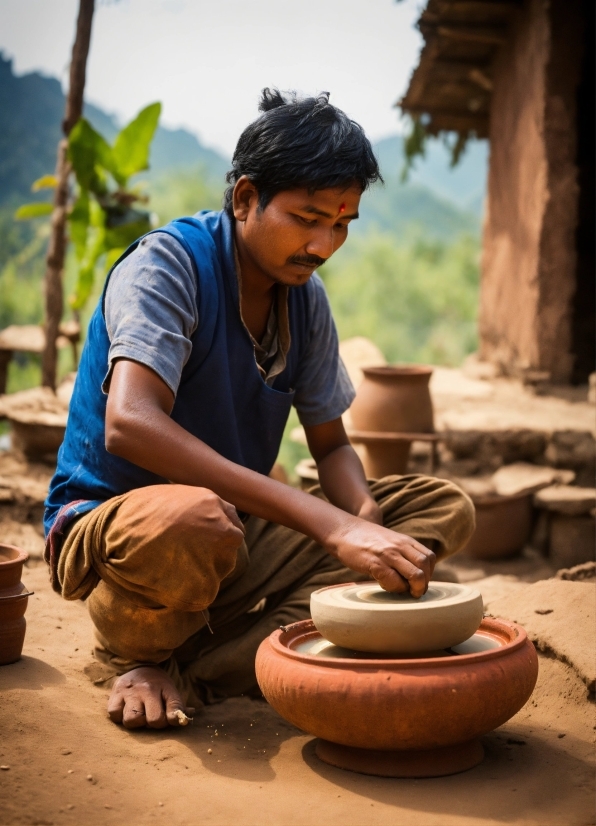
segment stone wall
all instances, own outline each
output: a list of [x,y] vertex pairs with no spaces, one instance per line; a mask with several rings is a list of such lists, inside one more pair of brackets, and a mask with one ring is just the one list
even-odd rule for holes
[[581,16],[579,0],[527,0],[512,23],[508,40],[496,57],[491,112],[490,135],[491,149],[483,253],[479,329],[481,357],[498,364],[508,374],[531,369],[547,371],[554,381],[565,382],[571,379],[574,359],[572,351],[572,305],[575,289],[577,204],[578,194],[576,155],[576,99],[581,53]]

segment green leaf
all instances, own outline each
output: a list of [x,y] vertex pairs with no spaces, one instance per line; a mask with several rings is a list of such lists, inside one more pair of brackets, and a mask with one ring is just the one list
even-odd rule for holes
[[39,217],[45,217],[51,214],[53,210],[53,205],[46,202],[37,202],[21,206],[16,211],[14,217],[18,220],[27,220]]
[[70,212],[69,219],[70,236],[75,248],[76,256],[79,261],[83,260],[86,250],[88,229],[90,224],[89,193],[85,190],[81,190],[77,199]]
[[69,137],[69,157],[79,184],[81,188],[94,191],[98,188],[97,179],[102,168],[113,173],[114,163],[113,150],[101,135],[90,125],[86,119],[81,118],[72,130]]
[[148,168],[150,145],[156,129],[161,111],[161,103],[157,102],[148,106],[141,111],[134,120],[124,127],[117,137],[113,149],[113,155],[115,167],[113,173],[121,186],[125,186],[129,177],[136,173]]
[[87,248],[84,259],[79,268],[77,280],[74,293],[70,300],[70,304],[74,310],[82,310],[91,295],[94,283],[96,267],[98,259],[106,252],[105,237],[105,232],[103,227],[92,227],[88,233],[88,241]]
[[34,182],[31,187],[31,191],[35,192],[39,191],[43,189],[48,189],[55,188],[58,183],[56,176],[48,174],[41,177]]

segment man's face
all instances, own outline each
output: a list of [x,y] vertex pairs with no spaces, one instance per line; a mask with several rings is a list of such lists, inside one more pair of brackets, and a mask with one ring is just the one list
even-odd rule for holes
[[290,286],[298,286],[307,282],[315,269],[323,264],[346,241],[349,223],[358,217],[358,210],[361,193],[360,187],[356,185],[340,189],[322,189],[310,194],[306,188],[279,192],[262,211],[258,207],[258,192],[246,177],[239,179],[234,192],[234,214],[237,220],[236,236],[241,258],[268,280]]

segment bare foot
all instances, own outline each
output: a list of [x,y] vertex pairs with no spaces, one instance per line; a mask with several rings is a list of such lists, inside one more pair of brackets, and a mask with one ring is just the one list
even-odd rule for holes
[[147,666],[137,668],[119,677],[114,684],[108,702],[108,715],[113,722],[123,724],[125,728],[132,729],[146,726],[158,729],[174,726],[187,725],[195,709],[185,708],[180,695],[173,682],[165,672],[158,667]]

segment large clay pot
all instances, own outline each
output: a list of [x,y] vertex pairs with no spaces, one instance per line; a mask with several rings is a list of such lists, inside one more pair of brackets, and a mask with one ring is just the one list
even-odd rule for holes
[[532,523],[532,493],[521,493],[511,496],[487,495],[473,498],[476,511],[476,529],[462,552],[477,559],[499,559],[513,556],[521,551],[530,538]]
[[272,633],[260,646],[256,658],[256,675],[264,696],[281,716],[303,730],[322,739],[315,748],[318,756],[329,763],[364,773],[401,777],[439,776],[466,770],[481,761],[484,752],[478,738],[506,722],[527,702],[535,686],[538,672],[538,658],[522,627],[500,619],[485,619],[472,639],[456,650],[437,652],[436,656],[385,658],[338,649],[323,639],[311,621],[302,621]]
[[386,366],[363,368],[364,378],[357,391],[356,397],[350,409],[350,413],[355,430],[363,431],[375,431],[419,433],[434,431],[432,402],[430,396],[429,383],[432,372],[432,367],[417,365],[390,365]]
[[26,621],[24,616],[27,606],[29,594],[21,581],[22,570],[24,562],[28,559],[28,554],[24,551],[13,546],[0,544],[0,665],[14,662],[20,658],[24,642],[26,627]]

